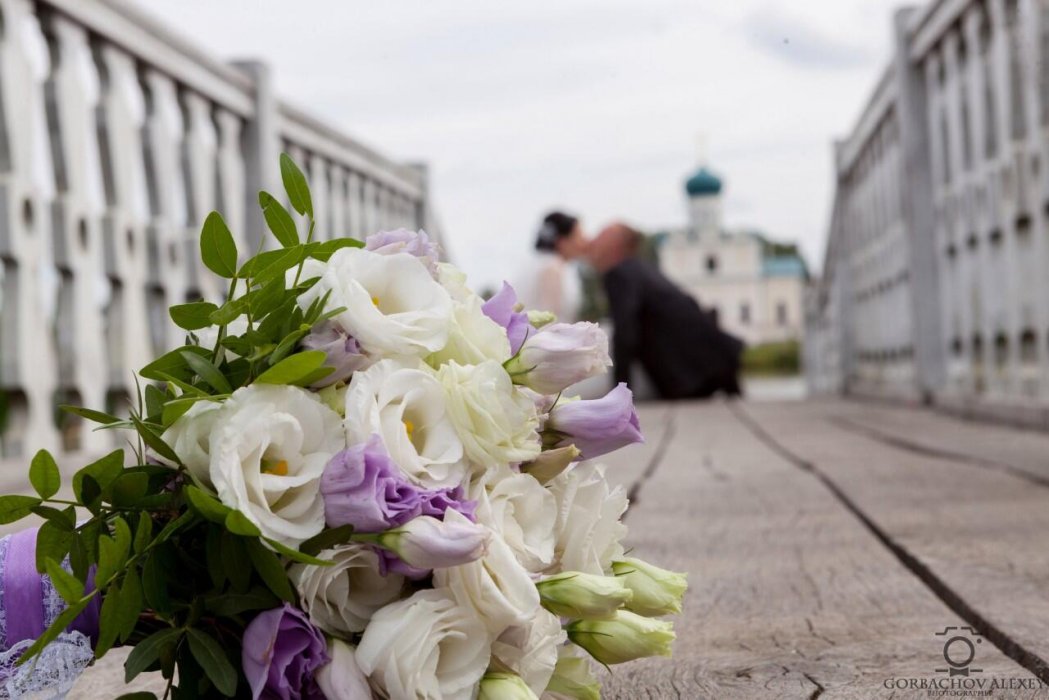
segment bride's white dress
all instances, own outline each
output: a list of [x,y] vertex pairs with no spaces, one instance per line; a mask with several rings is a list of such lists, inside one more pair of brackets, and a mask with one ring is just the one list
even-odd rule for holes
[[512,283],[520,301],[528,309],[545,310],[553,312],[561,322],[573,322],[578,318],[582,297],[582,284],[577,266],[564,260],[555,253],[535,252],[521,268]]

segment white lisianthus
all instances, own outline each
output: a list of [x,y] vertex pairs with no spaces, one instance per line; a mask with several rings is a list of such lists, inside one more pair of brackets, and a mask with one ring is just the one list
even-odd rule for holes
[[535,694],[540,695],[546,687],[554,671],[560,648],[567,640],[567,636],[558,617],[542,609],[537,612],[535,617],[525,625],[512,627],[505,631],[492,645],[492,653],[499,661],[519,675]]
[[400,597],[405,577],[391,572],[384,576],[380,574],[378,554],[366,546],[352,543],[320,552],[319,558],[334,562],[331,566],[319,566],[307,564],[294,564],[289,571],[289,577],[299,593],[303,608],[315,625],[330,635],[344,636],[363,631],[374,613],[382,607]]
[[418,591],[409,598],[388,605],[377,612],[364,632],[356,653],[357,662],[362,670],[385,697],[401,699],[442,698],[446,700],[470,700],[490,661],[491,638],[471,609],[460,607],[447,591],[429,589]]
[[373,434],[379,434],[392,459],[409,478],[427,488],[457,486],[468,472],[468,466],[463,459],[463,445],[449,411],[447,394],[431,368],[417,360],[384,360],[365,371],[355,373],[345,397],[345,430],[348,444],[366,443]]
[[339,417],[308,391],[296,387],[254,384],[237,390],[223,405],[211,432],[209,444],[209,479],[222,503],[241,512],[262,531],[262,535],[294,547],[320,532],[324,525],[324,505],[319,489],[319,481],[328,460],[346,445]]
[[475,295],[464,300],[455,302],[453,318],[450,328],[447,345],[441,350],[428,358],[428,362],[434,366],[439,366],[448,361],[455,361],[464,365],[475,364],[488,360],[495,360],[501,364],[511,358],[510,345],[505,329],[484,314],[482,310],[483,300]]
[[[201,400],[196,402],[163,433],[162,438],[175,452],[194,478],[210,487],[211,483],[210,472],[210,440],[216,423],[222,414],[220,410],[223,404],[216,401]],[[152,454],[157,460],[172,467],[177,467],[175,463],[160,455]]]
[[437,276],[437,280],[450,296],[454,300],[458,302],[464,302],[473,297],[477,296],[475,292],[468,287],[467,282],[467,277],[464,272],[455,266],[449,263],[438,263],[437,268],[438,272]]
[[[298,298],[303,308],[330,292],[327,308],[346,308],[331,320],[359,343],[365,353],[384,357],[407,356],[421,357],[441,349],[446,343],[452,315],[452,303],[447,291],[433,278],[421,259],[405,253],[386,255],[358,248],[342,248],[335,252],[326,264],[310,258],[305,261],[300,279],[319,277],[317,283]],[[293,268],[288,275],[293,276],[297,270]]]
[[454,509],[447,509],[443,521],[431,516],[420,516],[397,528],[378,534],[363,534],[356,536],[364,541],[373,541],[393,552],[408,565],[420,569],[436,569],[465,565],[478,560],[487,554],[494,533],[486,527],[475,523]]
[[614,617],[606,620],[575,620],[566,627],[570,641],[584,648],[598,661],[606,665],[622,663],[644,657],[672,655],[672,644],[676,637],[671,622],[649,618],[624,610],[619,610]]
[[538,421],[535,405],[529,397],[515,390],[508,374],[498,362],[488,361],[466,367],[453,361],[445,364],[438,370],[438,377],[447,392],[448,412],[456,427],[466,455],[475,464],[489,469],[510,463],[529,461],[539,455],[541,447],[537,431]]
[[542,571],[552,564],[554,554],[557,502],[554,496],[529,474],[518,474],[507,471],[504,476],[494,478],[485,483],[479,483],[472,488],[469,495],[478,502],[476,513],[477,520],[500,534],[525,569],[534,573]]
[[328,655],[331,661],[316,672],[315,678],[326,700],[359,700],[371,698],[372,694],[367,679],[357,663],[354,647],[338,639],[330,639],[328,643]]
[[493,637],[497,636],[511,626],[527,624],[540,608],[539,595],[531,576],[521,565],[510,548],[498,534],[493,533],[486,555],[472,563],[434,570],[433,580],[435,588],[448,589],[459,605],[475,612]]
[[620,542],[628,530],[620,520],[628,504],[625,490],[621,486],[611,487],[604,475],[604,466],[584,461],[575,465],[549,482],[546,486],[558,501],[555,554],[556,571],[578,571],[600,575],[609,573],[613,559],[621,558],[624,550]]
[[625,607],[635,613],[650,617],[680,613],[682,609],[682,598],[688,586],[686,574],[664,569],[635,558],[627,558],[613,562],[612,568],[615,575],[633,594],[632,599]]

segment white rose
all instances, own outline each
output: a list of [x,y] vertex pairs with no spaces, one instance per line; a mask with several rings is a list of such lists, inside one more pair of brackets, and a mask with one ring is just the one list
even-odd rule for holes
[[549,482],[546,486],[559,502],[556,529],[556,571],[578,571],[600,575],[610,572],[612,560],[621,558],[624,551],[620,543],[628,530],[620,520],[628,505],[625,489],[620,486],[612,488],[604,476],[604,466],[588,462],[578,463]]
[[476,513],[477,520],[500,534],[520,562],[529,572],[537,573],[546,569],[553,562],[555,541],[555,527],[557,512],[557,499],[532,476],[507,471],[505,476],[492,478],[488,483],[481,482],[471,488],[469,495],[478,502]]
[[365,371],[355,373],[345,397],[345,432],[349,445],[365,442],[374,434],[379,434],[392,459],[410,479],[428,488],[455,486],[461,482],[469,469],[463,458],[463,446],[448,410],[446,393],[432,370],[420,361],[383,360]]
[[405,577],[392,573],[384,576],[379,573],[379,559],[376,553],[363,545],[349,544],[321,552],[319,558],[335,562],[330,566],[318,566],[306,564],[294,564],[289,571],[289,577],[299,592],[303,608],[316,626],[333,635],[344,636],[363,631],[374,613],[382,607],[400,597]]
[[324,505],[319,489],[319,480],[329,459],[346,445],[339,417],[307,391],[296,387],[255,384],[237,390],[223,406],[211,433],[209,476],[219,498],[225,505],[240,511],[262,531],[262,535],[294,547],[320,532],[324,525]]
[[301,279],[320,278],[314,286],[299,297],[299,302],[305,309],[315,300],[330,292],[327,308],[346,308],[331,320],[358,341],[364,353],[382,356],[424,356],[441,349],[446,343],[452,315],[452,302],[446,290],[433,279],[421,259],[405,253],[386,255],[358,248],[342,248],[334,253],[326,264],[310,258],[304,263]]
[[438,369],[438,377],[447,392],[448,411],[456,427],[466,455],[473,462],[486,468],[492,468],[509,463],[525,462],[537,457],[541,449],[537,428],[538,420],[535,405],[529,397],[515,390],[507,373],[497,361],[487,361],[476,365],[464,366],[452,361]]
[[326,700],[363,700],[370,699],[372,695],[367,679],[357,663],[354,648],[348,644],[338,639],[330,639],[328,643],[328,655],[332,660],[315,673],[315,678]]
[[409,598],[388,605],[377,612],[364,632],[356,653],[357,661],[361,669],[384,696],[400,700],[439,698],[446,700],[470,700],[490,661],[491,638],[471,610],[460,607],[446,591],[429,589],[418,591]]
[[525,625],[512,627],[504,632],[492,645],[492,654],[505,665],[519,675],[537,696],[542,694],[552,676],[558,659],[559,649],[567,640],[567,634],[562,628],[559,618],[545,610],[540,609],[534,618]]
[[455,302],[453,318],[450,328],[448,342],[444,348],[427,359],[430,364],[437,366],[452,360],[464,365],[477,364],[486,360],[495,360],[501,364],[511,358],[510,345],[505,329],[484,314],[482,310],[483,301],[480,297],[472,296],[461,302]]
[[491,635],[497,636],[511,626],[527,624],[541,607],[538,592],[529,573],[519,563],[513,552],[499,534],[493,533],[486,556],[467,564],[434,570],[433,580],[435,588],[448,589],[461,607],[474,610]]

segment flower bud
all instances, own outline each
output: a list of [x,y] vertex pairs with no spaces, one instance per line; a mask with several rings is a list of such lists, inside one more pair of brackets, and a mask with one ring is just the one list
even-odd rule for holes
[[633,598],[624,606],[630,611],[649,617],[680,613],[682,608],[682,599],[687,587],[687,575],[666,570],[635,558],[628,558],[612,563],[613,574],[633,593]]
[[600,684],[593,675],[589,660],[573,654],[574,647],[566,645],[561,651],[552,676],[542,697],[557,700],[601,700]]
[[557,321],[557,316],[553,312],[538,310],[527,310],[527,315],[529,322],[534,328],[538,329]]
[[672,623],[644,617],[625,610],[618,610],[612,620],[580,620],[570,623],[566,629],[570,640],[585,649],[599,662],[608,665],[622,663],[640,658],[654,656],[671,656],[671,646],[676,636],[674,632]]
[[363,353],[358,342],[343,329],[331,321],[325,321],[314,328],[302,341],[302,345],[305,349],[322,351],[327,356],[323,365],[334,370],[330,373],[310,386],[315,389],[324,388],[346,380],[357,370],[367,367],[373,361]]
[[630,600],[633,594],[616,577],[602,576],[580,572],[569,571],[557,574],[537,583],[542,605],[549,611],[559,616],[575,619],[611,619],[619,609]]
[[560,474],[579,458],[580,452],[574,445],[570,444],[564,447],[543,451],[535,460],[521,465],[521,471],[528,474],[544,484]]
[[551,410],[545,428],[547,439],[556,446],[573,444],[582,452],[582,459],[592,459],[636,442],[643,442],[639,421],[633,402],[632,393],[625,383],[621,383],[602,398],[594,400],[559,401]]
[[594,323],[581,322],[573,324],[554,323],[530,335],[525,341],[517,355],[507,362],[506,368],[516,383],[526,386],[542,394],[555,394],[572,385],[587,378],[603,374],[612,363],[608,353],[608,338],[602,329]]
[[440,257],[440,248],[423,230],[413,231],[404,228],[380,232],[367,236],[365,246],[367,250],[382,254],[390,254],[405,253],[420,259],[433,276],[437,277],[437,267]]
[[492,532],[485,527],[474,523],[456,511],[450,509],[445,512],[444,521],[428,516],[417,517],[397,529],[387,531],[376,536],[359,535],[366,542],[372,537],[377,538],[377,543],[393,552],[408,565],[422,569],[446,568],[467,564],[486,555]]
[[480,681],[477,700],[538,700],[536,696],[520,676],[509,672],[497,672],[489,671]]

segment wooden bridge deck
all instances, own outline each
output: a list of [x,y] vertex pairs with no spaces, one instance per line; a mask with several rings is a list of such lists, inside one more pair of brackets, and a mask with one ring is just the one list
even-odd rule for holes
[[[641,414],[649,442],[612,459],[610,471],[636,495],[628,515],[631,544],[653,562],[691,574],[674,660],[652,659],[617,667],[604,677],[605,698],[673,698],[960,697],[960,690],[993,690],[989,697],[1049,697],[1049,589],[1049,435],[960,421],[925,410],[837,401],[797,403],[729,403],[650,405]],[[968,676],[945,674],[944,642],[957,635],[968,636],[975,649]],[[959,664],[968,655],[965,641],[955,641],[948,653]],[[933,693],[919,688],[931,682],[945,684]]]
[[[931,694],[908,684],[955,681],[954,691],[997,686],[989,698],[1049,697],[1049,617],[1049,435],[965,422],[927,411],[839,401],[812,401],[801,403],[648,404],[641,411],[648,442],[610,458],[609,476],[632,491],[629,544],[655,563],[689,573],[691,586],[679,621],[675,659],[647,659],[602,672],[606,698],[641,699],[966,697],[949,689]],[[966,636],[965,626],[978,629],[969,676],[944,674],[944,629]],[[85,675],[71,698],[110,697],[121,675],[122,654],[116,653]],[[964,661],[965,642],[953,642],[951,659]]]

